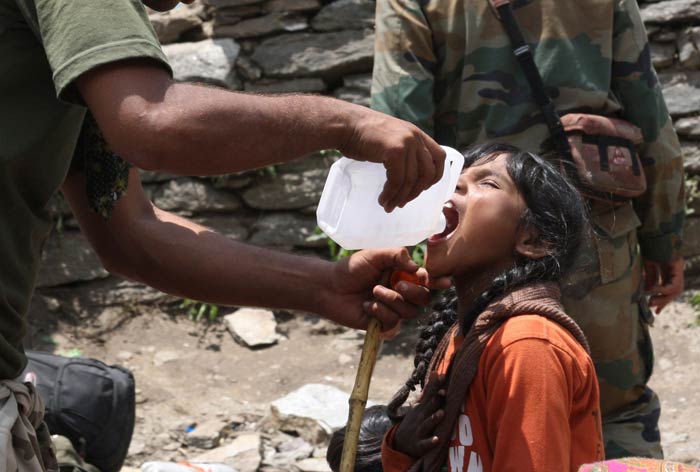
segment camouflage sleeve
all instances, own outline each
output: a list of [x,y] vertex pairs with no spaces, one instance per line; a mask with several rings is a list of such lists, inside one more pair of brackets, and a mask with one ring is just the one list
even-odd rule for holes
[[433,99],[433,72],[436,62],[432,46],[432,34],[419,0],[377,0],[375,48],[371,108],[395,116],[415,124],[428,133],[433,135],[433,117],[435,106]]
[[684,217],[684,176],[681,149],[668,112],[656,74],[651,63],[649,43],[636,0],[618,0],[615,12],[612,75],[612,91],[621,101],[623,108],[622,117],[640,127],[644,135],[644,141],[640,153],[646,175],[648,188],[645,194],[634,201],[635,209],[642,223],[638,231],[641,254],[644,259],[657,262],[669,262],[680,255]]

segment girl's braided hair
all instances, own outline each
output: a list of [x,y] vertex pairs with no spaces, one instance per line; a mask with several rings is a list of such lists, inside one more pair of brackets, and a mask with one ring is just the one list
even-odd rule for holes
[[[541,245],[547,249],[547,255],[536,260],[518,256],[514,265],[494,278],[489,288],[480,295],[463,319],[461,330],[466,333],[477,316],[496,298],[514,289],[531,283],[558,280],[570,269],[581,241],[586,223],[586,207],[576,188],[551,164],[541,157],[506,144],[486,144],[469,148],[465,153],[465,168],[488,162],[503,154],[508,154],[507,171],[522,196],[526,206],[522,216],[521,225],[536,229]],[[457,296],[451,289],[435,307],[426,324],[421,330],[414,360],[414,372],[394,396],[388,407],[390,417],[396,421],[402,416],[398,411],[419,383],[423,388],[429,364],[435,349],[450,327],[459,319],[457,311]]]

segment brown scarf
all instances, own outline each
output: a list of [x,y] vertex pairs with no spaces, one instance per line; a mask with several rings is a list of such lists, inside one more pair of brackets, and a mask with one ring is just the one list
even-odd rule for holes
[[[590,354],[590,350],[587,341],[581,329],[564,311],[559,301],[561,293],[556,283],[542,283],[519,288],[491,302],[483,312],[477,317],[452,361],[449,372],[455,372],[459,374],[449,376],[445,406],[445,419],[438,426],[435,433],[440,439],[440,443],[427,454],[418,460],[408,471],[413,472],[439,472],[446,463],[449,444],[453,429],[468,390],[475,376],[483,350],[491,337],[508,318],[519,315],[534,314],[543,316],[559,324],[570,332]],[[459,328],[459,324],[455,324],[440,342],[431,360],[426,378],[435,370],[444,357],[451,338]]]

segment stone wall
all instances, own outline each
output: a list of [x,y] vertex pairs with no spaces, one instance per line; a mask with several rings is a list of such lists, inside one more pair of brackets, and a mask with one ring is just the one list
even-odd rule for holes
[[[368,105],[373,43],[373,0],[204,0],[196,5],[184,6],[165,14],[152,13],[151,18],[174,68],[176,78],[210,83],[236,90],[265,93],[323,93],[364,105]],[[314,212],[332,157],[317,155],[297,162],[220,178],[174,178],[163,174],[143,173],[144,186],[158,206],[190,217],[239,241],[291,250],[327,253],[325,241],[308,241],[315,228]],[[700,177],[700,0],[666,0],[640,4],[652,43],[652,54],[676,128],[682,140],[688,174]],[[107,275],[78,231],[65,206],[59,201],[56,206],[62,228],[49,242],[39,282],[40,288],[58,287],[90,282],[96,290],[88,290],[90,301],[98,304],[121,303],[134,299],[152,301],[161,297],[157,293]],[[690,273],[700,274],[700,197],[691,200],[686,234]]]

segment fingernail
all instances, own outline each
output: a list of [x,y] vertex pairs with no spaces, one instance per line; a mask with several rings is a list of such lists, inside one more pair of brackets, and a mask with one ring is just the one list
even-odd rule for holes
[[371,303],[369,301],[365,301],[363,304],[363,309],[366,311],[370,311],[370,309]]

